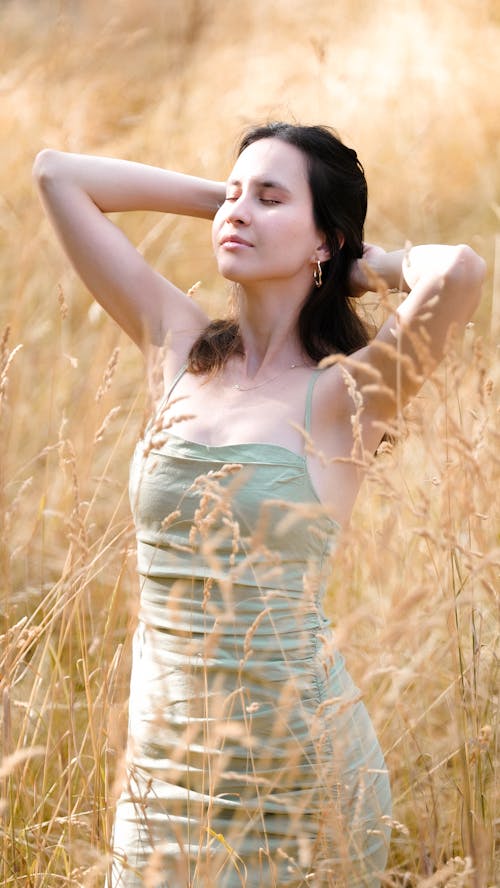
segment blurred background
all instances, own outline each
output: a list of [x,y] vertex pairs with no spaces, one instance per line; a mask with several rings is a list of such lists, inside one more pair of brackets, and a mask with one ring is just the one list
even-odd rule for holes
[[[500,3],[496,0],[273,0],[2,0],[0,7],[0,443],[0,679],[3,691],[3,764],[0,768],[3,884],[10,886],[97,885],[102,878],[126,729],[128,651],[137,598],[133,535],[127,501],[127,464],[144,420],[146,405],[142,361],[135,349],[95,305],[69,268],[42,213],[30,177],[34,155],[43,147],[123,157],[222,180],[229,172],[239,137],[247,125],[269,119],[328,124],[356,149],[367,173],[370,197],[365,239],[391,249],[422,242],[470,243],[489,263],[484,300],[463,341],[407,413],[404,443],[379,459],[368,475],[365,497],[342,544],[329,600],[340,643],[372,713],[393,777],[396,828],[385,885],[469,885],[479,888],[495,885],[495,726],[498,698],[496,595],[498,588],[498,334],[500,329],[499,162]],[[184,289],[201,280],[196,296],[213,314],[223,308],[227,294],[211,256],[209,226],[204,222],[136,213],[116,219],[155,267]]]

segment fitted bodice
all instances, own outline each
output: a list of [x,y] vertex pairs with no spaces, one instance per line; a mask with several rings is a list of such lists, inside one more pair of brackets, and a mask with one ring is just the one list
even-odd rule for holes
[[[210,446],[192,442],[171,435],[159,449],[149,448],[146,440],[138,444],[132,464],[130,493],[137,534],[139,574],[148,578],[148,589],[154,580],[198,578],[238,587],[247,600],[251,590],[286,590],[288,596],[312,596],[316,607],[328,577],[330,556],[339,526],[326,513],[312,486],[305,458],[281,446],[270,444],[246,444]],[[262,594],[256,597],[256,607],[262,610]]]

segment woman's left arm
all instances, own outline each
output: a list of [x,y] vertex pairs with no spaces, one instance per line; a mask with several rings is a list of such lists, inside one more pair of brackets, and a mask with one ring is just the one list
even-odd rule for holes
[[[374,273],[386,283],[389,288],[408,289],[408,293],[392,316],[385,322],[372,342],[353,356],[357,362],[366,363],[381,374],[381,381],[397,398],[399,404],[403,403],[416,391],[423,380],[442,358],[452,332],[461,332],[479,304],[485,272],[485,261],[467,246],[424,245],[393,253],[386,253],[375,248],[367,248],[364,259]],[[362,284],[362,263],[352,274],[354,286]]]
[[[485,272],[485,262],[468,246],[423,245],[413,247],[407,251],[388,253],[379,248],[366,246],[363,259],[354,263],[350,279],[353,296],[376,288],[377,279],[383,279],[387,287],[409,292],[372,341],[347,359],[347,367],[363,397],[362,425],[364,447],[373,451],[380,441],[380,423],[389,422],[416,392],[444,355],[452,333],[462,331],[479,304]],[[345,407],[350,414],[353,408],[352,398],[347,395]]]

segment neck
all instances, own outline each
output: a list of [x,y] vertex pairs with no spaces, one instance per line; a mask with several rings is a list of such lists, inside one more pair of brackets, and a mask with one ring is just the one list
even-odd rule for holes
[[298,334],[298,320],[304,297],[303,290],[294,293],[291,288],[284,291],[282,282],[278,285],[269,284],[264,287],[239,286],[237,294],[237,313],[245,354],[246,375],[252,377],[261,370],[284,367],[293,363],[303,363],[309,360],[300,342]]

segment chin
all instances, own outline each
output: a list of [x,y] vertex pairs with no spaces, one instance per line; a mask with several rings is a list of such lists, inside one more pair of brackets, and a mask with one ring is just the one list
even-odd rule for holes
[[247,276],[239,269],[237,269],[233,263],[226,262],[218,263],[218,270],[220,275],[229,282],[244,284],[246,280],[250,280],[253,278]]

